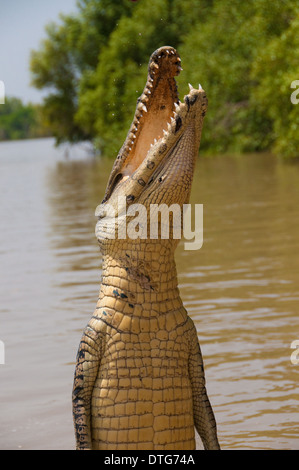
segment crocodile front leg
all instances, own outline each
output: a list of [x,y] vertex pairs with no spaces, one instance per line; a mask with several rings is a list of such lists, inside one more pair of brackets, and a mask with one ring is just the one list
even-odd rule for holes
[[205,450],[219,450],[220,448],[217,436],[216,423],[214,415],[206,390],[205,383],[204,366],[195,326],[192,327],[191,334],[191,350],[189,358],[189,376],[192,388],[193,404],[193,415],[195,427],[202,440]]
[[91,418],[91,401],[95,380],[96,380],[101,359],[101,353],[102,337],[101,332],[97,331],[99,322],[93,317],[85,329],[82,336],[77,355],[72,398],[73,404],[73,412],[75,432],[77,450],[92,450]]

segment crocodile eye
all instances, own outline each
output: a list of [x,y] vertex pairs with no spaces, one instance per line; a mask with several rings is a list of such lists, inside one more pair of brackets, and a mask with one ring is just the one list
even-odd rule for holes
[[133,195],[128,195],[126,198],[127,202],[130,203],[134,201],[135,200],[135,196]]

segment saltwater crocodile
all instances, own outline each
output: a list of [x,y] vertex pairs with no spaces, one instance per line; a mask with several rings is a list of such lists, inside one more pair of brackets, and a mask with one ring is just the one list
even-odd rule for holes
[[[132,125],[113,167],[103,200],[96,212],[98,219],[96,232],[103,257],[101,289],[95,312],[84,331],[77,355],[73,392],[73,411],[77,449],[167,449],[179,450],[195,449],[195,427],[201,438],[205,449],[219,449],[214,415],[206,392],[203,362],[195,326],[184,308],[179,294],[174,252],[179,240],[175,239],[171,230],[169,238],[163,239],[160,232],[158,238],[123,236],[124,212],[137,203],[148,209],[153,204],[179,204],[181,208],[189,199],[195,163],[198,154],[203,120],[207,106],[206,94],[202,88],[195,89],[190,85],[190,93],[180,103],[174,77],[181,72],[181,60],[173,47],[162,47],[153,53],[149,63],[147,83],[137,105]],[[139,221],[149,236],[147,220]]]

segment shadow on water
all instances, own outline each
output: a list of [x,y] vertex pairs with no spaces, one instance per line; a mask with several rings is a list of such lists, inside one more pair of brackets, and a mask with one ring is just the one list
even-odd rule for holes
[[[299,338],[299,249],[299,166],[283,164],[269,155],[248,155],[240,157],[226,156],[198,160],[191,202],[204,204],[204,244],[200,251],[185,251],[181,242],[176,255],[181,295],[188,312],[196,324],[205,362],[207,387],[217,420],[222,447],[228,449],[299,449],[297,388],[299,367],[290,362],[291,342]],[[74,447],[70,397],[75,357],[81,334],[95,307],[100,283],[101,259],[94,233],[95,223],[94,210],[102,199],[113,161],[104,159],[99,161],[84,154],[74,155],[70,151],[67,159],[53,147],[52,140],[0,146],[1,217],[5,227],[0,234],[2,275],[0,319],[1,323],[0,338],[6,345],[6,365],[0,365],[1,388],[0,392],[2,424],[0,431],[0,448],[65,449]],[[18,214],[18,231],[15,224],[14,214]]]

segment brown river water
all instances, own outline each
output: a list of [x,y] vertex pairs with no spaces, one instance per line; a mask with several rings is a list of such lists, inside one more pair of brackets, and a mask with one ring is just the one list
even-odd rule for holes
[[[196,324],[205,364],[207,388],[217,421],[220,442],[223,449],[299,449],[299,365],[291,362],[291,343],[299,338],[299,165],[282,163],[272,156],[255,154],[243,156],[219,156],[198,159],[191,202],[204,204],[204,244],[199,251],[186,251],[182,241],[176,253],[180,290],[186,309]],[[0,364],[0,449],[74,449],[74,443],[71,407],[71,395],[75,357],[82,331],[93,312],[98,294],[101,270],[101,259],[94,233],[95,222],[94,211],[102,197],[113,161],[107,159],[95,160],[83,146],[70,148],[67,157],[64,150],[54,148],[52,139],[0,143],[0,261],[1,271],[0,294],[0,340],[5,348],[4,364]]]

